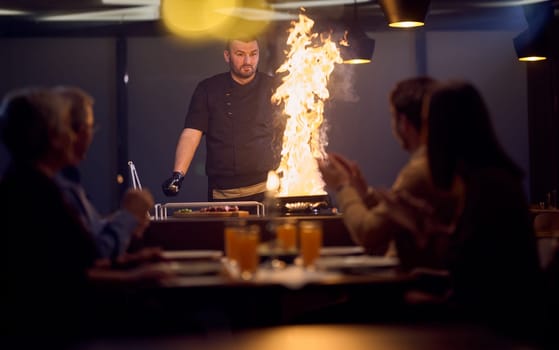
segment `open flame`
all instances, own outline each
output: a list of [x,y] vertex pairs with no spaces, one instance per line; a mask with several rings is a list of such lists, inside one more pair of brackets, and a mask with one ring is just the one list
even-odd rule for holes
[[324,115],[324,101],[330,97],[327,87],[327,83],[336,63],[343,62],[336,44],[328,34],[311,33],[314,21],[300,13],[298,22],[293,21],[289,30],[289,35],[286,43],[290,48],[286,60],[275,72],[287,74],[282,78],[282,83],[272,96],[272,103],[284,104],[284,112],[287,118],[283,139],[280,164],[276,171],[280,179],[279,196],[300,196],[325,194],[324,184],[315,158],[324,158],[326,154],[327,136],[323,127]]

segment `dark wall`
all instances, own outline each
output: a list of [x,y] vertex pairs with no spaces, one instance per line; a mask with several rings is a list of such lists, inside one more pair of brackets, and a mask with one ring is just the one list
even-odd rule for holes
[[559,44],[559,20],[555,20],[551,34],[548,40],[555,45],[550,45],[549,55],[551,59],[536,65],[530,65],[527,74],[528,99],[530,143],[530,170],[533,175],[530,190],[534,202],[547,202],[550,192],[559,189],[559,136]]
[[[78,85],[89,91],[96,99],[95,113],[102,127],[83,166],[86,187],[103,213],[116,208],[118,193],[116,182],[117,168],[129,160],[135,162],[143,187],[151,189],[158,203],[206,200],[206,179],[204,173],[205,148],[201,145],[185,181],[183,192],[176,198],[163,197],[160,184],[172,171],[175,145],[183,124],[191,93],[199,80],[227,69],[223,59],[221,42],[196,45],[168,37],[135,37],[126,39],[128,81],[124,92],[127,97],[128,159],[117,159],[116,118],[116,51],[115,38],[64,38],[0,39],[0,94],[25,85],[66,83]],[[418,47],[418,37],[414,31],[382,31],[368,34],[377,40],[373,62],[367,65],[351,66],[339,65],[330,81],[331,99],[327,102],[326,119],[329,126],[327,150],[340,152],[360,163],[369,183],[388,188],[408,156],[391,136],[388,93],[397,81],[422,72],[441,79],[462,78],[473,81],[486,97],[499,135],[505,147],[524,169],[529,170],[526,66],[516,60],[512,39],[518,32],[455,32],[425,32]],[[5,166],[6,156],[1,153],[0,166]],[[271,62],[264,53],[263,67]],[[276,40],[285,41],[280,35]]]
[[[132,38],[128,41],[129,53],[129,74],[130,78],[129,89],[129,142],[130,159],[133,160],[143,183],[153,190],[157,202],[166,202],[171,200],[163,196],[160,185],[164,179],[170,176],[173,169],[175,146],[184,124],[184,120],[190,101],[190,96],[199,80],[223,71],[227,68],[223,60],[223,45],[219,44],[190,46],[179,40],[166,37],[164,38]],[[185,179],[181,193],[171,201],[207,201],[207,183],[205,173],[205,144],[203,139]]]
[[529,156],[528,118],[526,72],[528,65],[537,63],[524,63],[518,61],[512,42],[517,33],[496,31],[486,32],[471,32],[435,32],[427,34],[428,71],[436,77],[443,79],[463,78],[471,80],[480,90],[486,101],[494,123],[497,134],[504,147],[518,164],[523,168],[526,173],[525,188],[528,193],[530,179]]
[[[97,123],[100,127],[96,134],[86,161],[81,166],[84,177],[84,184],[89,189],[93,201],[106,212],[117,201],[116,182],[116,137],[115,123],[116,119],[115,92],[115,40],[111,38],[46,38],[4,39],[0,38],[0,95],[2,96],[10,90],[30,86],[44,86],[60,84],[77,85],[89,92],[95,99],[94,109]],[[0,170],[6,166],[8,155],[0,145]]]

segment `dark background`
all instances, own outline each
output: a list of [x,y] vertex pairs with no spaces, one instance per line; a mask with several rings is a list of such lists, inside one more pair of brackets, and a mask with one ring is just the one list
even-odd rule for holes
[[[495,127],[505,148],[526,172],[526,193],[534,203],[543,200],[546,192],[557,187],[557,131],[558,107],[557,30],[554,29],[554,58],[540,63],[518,62],[512,40],[528,26],[522,6],[487,8],[469,7],[463,4],[481,2],[433,1],[424,28],[412,30],[389,29],[376,1],[359,4],[360,20],[368,35],[376,40],[373,62],[365,65],[338,65],[328,86],[333,97],[327,102],[328,150],[340,152],[359,162],[369,182],[377,186],[388,187],[408,157],[391,135],[388,94],[397,81],[419,74],[427,74],[439,79],[457,78],[470,80],[482,91],[492,114]],[[223,43],[216,40],[194,43],[165,32],[157,21],[144,23],[46,24],[0,16],[0,96],[13,89],[31,85],[72,84],[87,90],[95,99],[94,109],[99,128],[87,159],[82,166],[85,185],[93,201],[104,214],[117,207],[122,190],[131,184],[127,162],[133,160],[143,186],[152,190],[157,203],[206,201],[206,179],[204,174],[205,144],[201,144],[185,180],[181,194],[175,198],[167,198],[161,193],[160,184],[172,171],[176,141],[181,131],[190,96],[199,80],[228,69],[222,58]],[[280,47],[285,43],[287,22],[274,22],[263,36],[260,70],[272,72],[282,60]],[[319,19],[343,16],[348,6],[308,11],[309,17]],[[5,150],[0,147],[0,169],[4,168],[9,160]],[[124,177],[122,184],[117,181],[118,175]]]

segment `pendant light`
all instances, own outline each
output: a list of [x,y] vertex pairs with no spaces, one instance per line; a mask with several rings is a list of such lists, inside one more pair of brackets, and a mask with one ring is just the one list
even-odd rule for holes
[[526,20],[528,24],[528,28],[522,32],[516,37],[513,40],[514,47],[519,61],[530,62],[541,61],[546,60],[549,54],[550,41],[550,37],[552,30],[552,26],[554,15],[554,10],[550,2],[541,2],[524,6],[524,12]]
[[427,14],[430,3],[430,0],[378,0],[379,3],[388,21],[388,26],[396,28],[410,28],[422,26],[425,24],[425,18]]
[[356,0],[354,1],[353,10],[353,15],[346,24],[346,33],[344,43],[340,45],[340,53],[344,64],[362,64],[371,62],[375,46],[375,39],[369,38],[359,23]]

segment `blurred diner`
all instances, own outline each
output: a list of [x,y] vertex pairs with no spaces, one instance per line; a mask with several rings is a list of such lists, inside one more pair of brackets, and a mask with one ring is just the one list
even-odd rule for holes
[[154,200],[150,191],[146,189],[138,189],[128,188],[123,195],[119,209],[108,215],[101,215],[90,200],[85,188],[80,184],[80,177],[79,164],[86,158],[90,145],[93,140],[95,128],[95,117],[93,111],[94,98],[82,89],[72,86],[57,86],[52,90],[70,102],[70,117],[71,129],[74,134],[71,150],[72,157],[69,165],[65,167],[56,175],[55,179],[60,186],[67,201],[78,213],[83,223],[89,230],[95,239],[100,258],[106,258],[113,259],[126,252],[133,239],[140,239],[150,222],[148,212],[154,205]]
[[[481,94],[474,85],[466,81],[452,80],[438,84],[424,100],[423,115],[428,126],[424,135],[427,141],[429,168],[435,185],[446,191],[460,185],[464,190],[464,202],[460,217],[452,234],[440,233],[447,238],[446,262],[450,277],[450,289],[445,301],[449,317],[482,323],[516,337],[539,341],[547,319],[546,311],[547,301],[539,262],[535,236],[523,183],[524,173],[505,151],[499,142],[493,127],[489,111]],[[419,224],[415,231],[418,239],[425,233]]]
[[[327,159],[317,161],[327,187],[335,196],[345,224],[356,244],[363,246],[369,254],[387,254],[391,256],[398,256],[402,269],[409,271],[417,267],[443,268],[442,248],[439,235],[430,235],[421,240],[416,240],[406,223],[393,219],[383,195],[383,190],[368,185],[358,165],[339,154],[330,151]],[[433,78],[426,76],[418,76],[399,81],[390,93],[389,97],[392,131],[394,137],[409,154],[409,159],[399,172],[390,191],[408,193],[423,200],[429,204],[430,211],[424,215],[448,227],[452,226],[458,214],[460,195],[459,188],[446,191],[435,187],[430,178],[425,140],[421,136],[425,127],[421,114],[423,97],[436,82]],[[426,221],[418,217],[421,222]]]
[[84,321],[83,304],[87,288],[87,269],[93,265],[97,254],[96,246],[90,234],[66,202],[53,177],[72,160],[71,149],[74,135],[70,128],[70,102],[48,89],[37,86],[11,92],[5,96],[2,106],[1,127],[1,138],[11,157],[9,166],[0,180],[0,222],[2,222],[3,252],[0,256],[0,266],[3,282],[0,293],[1,319],[0,334],[13,336],[30,334],[40,337],[65,339],[77,334]]
[[[0,256],[0,270],[4,281],[0,294],[0,334],[1,338],[28,336],[19,345],[47,344],[62,348],[88,336],[107,329],[105,325],[112,317],[110,308],[102,308],[95,302],[94,285],[112,283],[146,282],[169,274],[165,269],[155,269],[133,274],[122,272],[123,268],[161,260],[160,250],[156,247],[128,254],[120,252],[111,259],[99,260],[98,245],[91,231],[86,227],[75,209],[66,200],[55,178],[64,167],[75,165],[75,149],[77,134],[72,128],[72,102],[56,89],[44,87],[28,87],[9,92],[3,99],[0,118],[0,137],[10,156],[10,163],[0,180],[0,219],[2,226],[4,252]],[[141,206],[142,214],[146,215],[145,207]]]

